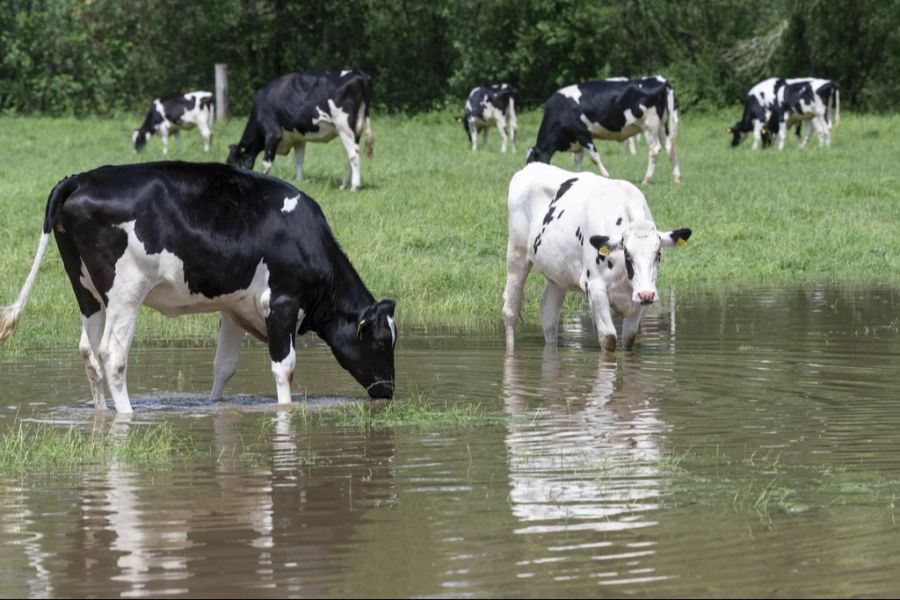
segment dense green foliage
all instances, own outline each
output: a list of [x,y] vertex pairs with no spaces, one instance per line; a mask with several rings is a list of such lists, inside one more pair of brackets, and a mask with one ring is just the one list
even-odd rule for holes
[[176,90],[213,89],[213,63],[229,64],[232,111],[247,114],[255,90],[273,78],[291,70],[361,68],[375,77],[375,102],[383,108],[418,112],[444,106],[456,108],[473,84],[501,80],[518,85],[524,106],[537,106],[558,86],[597,77],[661,73],[673,80],[683,108],[726,106],[742,100],[747,89],[763,76],[819,76],[837,80],[849,104],[858,110],[894,110],[890,95],[900,84],[900,0],[753,0],[709,0],[687,3],[677,0],[638,0],[583,2],[572,0],[319,0],[311,3],[282,0],[132,0],[0,0],[0,109],[51,114],[99,114],[143,110],[151,98]]
[[[687,114],[682,121],[678,143],[685,183],[673,185],[668,160],[661,156],[654,184],[642,186],[660,228],[691,227],[695,232],[686,249],[665,252],[658,287],[664,296],[677,287],[679,298],[694,290],[776,285],[845,284],[897,284],[900,279],[900,175],[894,165],[900,152],[900,118],[846,113],[830,148],[799,151],[791,138],[784,151],[751,151],[748,143],[733,150],[723,129],[738,117],[735,109],[708,115]],[[524,165],[523,146],[536,135],[540,113],[532,110],[521,115],[521,144],[517,154],[499,154],[496,132],[485,150],[471,153],[464,134],[449,111],[409,117],[376,116],[373,122],[376,139],[375,160],[362,162],[362,191],[352,193],[338,189],[347,158],[339,143],[308,146],[302,189],[321,204],[333,231],[375,296],[396,298],[400,324],[500,327],[507,233],[506,193],[510,176]],[[137,158],[130,147],[130,130],[140,119],[135,115],[118,119],[9,118],[0,126],[0,249],[0,304],[11,302],[20,290],[34,256],[48,194],[60,177],[104,164],[161,159],[161,146],[155,138]],[[82,324],[55,245],[51,244],[20,327],[2,348],[4,353],[50,346],[75,348]],[[215,343],[216,315],[183,316],[172,320],[145,308],[138,322],[136,343]],[[212,152],[205,156],[197,132],[184,133],[184,148],[170,147],[170,159],[222,160],[244,124],[237,119],[216,128]],[[639,157],[628,156],[620,143],[599,142],[604,162],[613,176],[639,182],[646,168],[645,145],[639,142]],[[525,321],[536,324],[544,278],[532,273],[526,292]],[[278,157],[272,173],[292,182],[291,157]],[[554,164],[573,169],[571,154],[557,154]],[[583,300],[573,293],[568,309],[583,310]]]

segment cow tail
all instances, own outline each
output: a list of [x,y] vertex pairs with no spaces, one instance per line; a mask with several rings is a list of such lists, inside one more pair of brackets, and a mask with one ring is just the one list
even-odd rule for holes
[[834,93],[832,97],[832,102],[834,106],[834,113],[833,111],[834,119],[834,129],[838,128],[840,124],[840,97],[839,90],[836,86],[834,89]]
[[0,309],[0,343],[10,336],[17,326],[23,313],[41,263],[48,247],[53,224],[56,220],[60,206],[76,187],[71,177],[67,178],[58,184],[52,191],[48,200],[43,227],[35,257],[29,274],[15,302]]

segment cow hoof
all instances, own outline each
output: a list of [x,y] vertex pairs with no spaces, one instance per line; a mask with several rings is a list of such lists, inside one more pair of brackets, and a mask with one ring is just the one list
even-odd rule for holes
[[652,184],[653,182],[652,178],[645,178],[642,182],[642,184]]
[[675,179],[674,177],[674,183],[679,184],[683,181],[681,179],[680,177],[676,177]]

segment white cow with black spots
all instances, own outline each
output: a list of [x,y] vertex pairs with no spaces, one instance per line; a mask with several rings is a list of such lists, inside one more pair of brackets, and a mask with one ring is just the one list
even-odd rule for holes
[[502,311],[508,351],[513,349],[515,327],[521,307],[525,282],[533,265],[548,281],[541,303],[541,318],[546,345],[557,345],[559,314],[567,292],[580,292],[587,296],[602,348],[611,351],[616,348],[617,336],[610,309],[622,315],[624,344],[627,349],[634,345],[644,307],[658,301],[656,283],[662,246],[682,246],[691,235],[690,228],[658,232],[645,198],[637,187],[626,181],[609,179],[590,173],[575,173],[542,163],[531,163],[514,175],[510,182],[508,199],[509,231],[507,258],[507,280]]
[[501,141],[501,152],[506,152],[509,141],[512,145],[512,151],[516,152],[517,117],[515,107],[516,88],[506,83],[495,85],[479,86],[472,89],[466,102],[463,119],[463,126],[471,142],[472,151],[477,151],[477,139],[478,133],[483,133],[483,144],[487,143],[488,128],[496,125]]
[[144,121],[140,128],[134,130],[131,138],[136,152],[142,150],[154,133],[159,134],[163,147],[163,154],[167,155],[169,135],[174,135],[177,143],[181,144],[180,131],[197,128],[202,137],[205,152],[209,152],[215,109],[213,93],[206,91],[195,91],[184,94],[174,94],[154,99],[151,103]]

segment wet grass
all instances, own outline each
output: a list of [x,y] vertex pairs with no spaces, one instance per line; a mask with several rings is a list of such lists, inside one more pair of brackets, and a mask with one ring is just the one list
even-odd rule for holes
[[507,416],[489,411],[480,404],[442,402],[428,399],[424,396],[412,396],[406,399],[396,399],[389,402],[368,402],[345,404],[334,407],[321,407],[311,408],[303,404],[291,412],[291,420],[293,424],[302,426],[325,425],[348,428],[376,429],[387,428],[446,429],[459,429],[501,425],[506,422]]
[[[691,227],[695,233],[686,249],[666,253],[658,284],[662,292],[677,287],[680,298],[697,291],[784,285],[859,284],[896,285],[900,280],[900,174],[893,164],[900,153],[900,117],[846,114],[829,150],[812,147],[800,152],[792,139],[784,152],[731,149],[722,129],[735,120],[739,109],[707,115],[684,114],[678,144],[685,183],[673,185],[667,158],[660,158],[655,184],[642,186],[660,228]],[[400,324],[448,325],[459,328],[499,327],[502,288],[505,280],[506,194],[509,177],[524,164],[524,152],[534,139],[541,114],[532,111],[522,114],[519,153],[501,155],[495,134],[485,150],[473,154],[451,112],[406,117],[374,115],[375,159],[363,162],[363,190],[354,194],[337,189],[346,161],[339,143],[311,146],[306,153],[306,180],[299,186],[321,204],[336,235],[375,296],[396,298]],[[32,262],[48,193],[60,177],[106,164],[162,159],[157,139],[138,157],[130,149],[130,131],[141,120],[136,115],[110,119],[4,118],[0,133],[0,198],[4,206],[0,236],[0,305],[14,300]],[[76,346],[81,323],[56,247],[52,244],[26,313],[15,335],[0,350],[6,356],[37,347]],[[145,308],[138,322],[135,344],[214,344],[217,324],[215,315],[184,316],[173,321]],[[216,129],[212,152],[204,155],[196,132],[185,132],[183,148],[173,147],[168,158],[200,161],[223,160],[229,144],[239,136],[244,120],[236,119]],[[613,176],[639,182],[646,167],[646,156],[630,157],[619,144],[601,142],[599,151]],[[537,322],[543,280],[532,275],[526,290],[525,321]],[[272,173],[291,180],[291,157],[278,157]],[[566,311],[583,311],[583,300],[571,295]],[[569,154],[559,154],[553,162],[568,169],[574,166]]]
[[170,424],[129,425],[126,430],[113,426],[99,426],[90,431],[74,426],[62,427],[54,424],[14,419],[0,434],[0,472],[34,474],[44,472],[57,472],[75,468],[106,467],[115,464],[126,464],[148,466],[164,464],[196,453],[197,447],[188,435],[179,432]]

